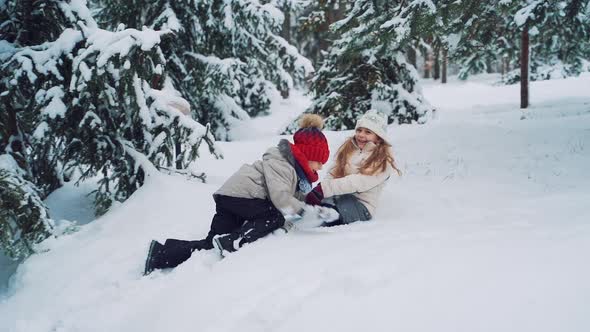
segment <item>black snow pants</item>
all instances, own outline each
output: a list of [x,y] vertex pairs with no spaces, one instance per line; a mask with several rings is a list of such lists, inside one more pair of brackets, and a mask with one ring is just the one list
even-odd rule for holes
[[235,251],[244,244],[253,242],[262,237],[283,226],[285,220],[281,212],[267,199],[256,199],[240,198],[221,195],[214,195],[216,206],[216,213],[212,220],[209,233],[205,239],[194,241],[171,239],[166,240],[160,254],[158,268],[164,268],[175,267],[188,259],[194,250],[208,250],[213,248],[212,241],[214,236],[221,235],[224,243],[231,243],[229,247],[224,244],[224,250]]

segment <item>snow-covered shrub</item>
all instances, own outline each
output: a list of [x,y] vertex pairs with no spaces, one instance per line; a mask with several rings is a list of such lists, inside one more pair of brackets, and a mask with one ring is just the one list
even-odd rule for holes
[[0,155],[0,208],[0,248],[7,257],[16,260],[25,258],[34,252],[34,245],[51,235],[53,224],[47,213],[47,208],[43,202],[35,185],[26,179],[24,175],[20,173],[15,161],[8,154]]
[[[0,25],[0,30],[6,38],[0,45],[0,158],[19,161],[2,173],[3,216],[8,223],[2,234],[4,243],[20,243],[21,235],[31,231],[34,235],[27,235],[26,245],[46,237],[48,228],[34,225],[49,225],[47,211],[41,201],[66,181],[99,176],[99,185],[95,193],[96,214],[102,214],[116,201],[123,202],[144,183],[145,178],[162,167],[185,167],[197,158],[200,144],[205,141],[212,153],[218,156],[210,129],[185,115],[190,112],[190,105],[181,97],[166,74],[166,60],[160,46],[163,37],[172,35],[171,30],[133,29],[103,30],[98,28],[83,0],[33,2],[29,1],[10,0],[0,4],[0,16],[8,23]],[[13,221],[25,211],[28,217],[23,221]],[[18,249],[18,253],[30,254],[30,250]],[[3,248],[9,252],[17,249]]]

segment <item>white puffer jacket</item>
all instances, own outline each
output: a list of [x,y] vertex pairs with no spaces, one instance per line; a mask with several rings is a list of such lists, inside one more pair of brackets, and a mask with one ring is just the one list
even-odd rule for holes
[[385,171],[374,175],[364,175],[359,173],[360,165],[372,154],[376,147],[374,143],[370,142],[361,150],[353,140],[357,150],[350,156],[346,166],[345,171],[346,176],[335,179],[328,173],[325,179],[321,179],[321,187],[325,197],[329,197],[337,195],[352,194],[358,198],[361,203],[365,206],[372,216],[376,210],[379,198],[384,186],[395,170],[388,164]]

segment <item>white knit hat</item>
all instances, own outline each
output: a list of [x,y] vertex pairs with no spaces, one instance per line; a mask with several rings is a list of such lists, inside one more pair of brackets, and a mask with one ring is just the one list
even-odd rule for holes
[[373,132],[382,139],[388,144],[387,135],[387,117],[380,113],[375,110],[369,110],[356,122],[355,130],[361,127],[371,130]]

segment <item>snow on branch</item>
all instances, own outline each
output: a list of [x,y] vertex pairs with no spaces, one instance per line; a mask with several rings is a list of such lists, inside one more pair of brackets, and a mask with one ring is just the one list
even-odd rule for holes
[[59,1],[59,7],[71,23],[76,23],[81,20],[85,22],[87,26],[94,28],[98,27],[87,5],[87,0],[70,0],[69,2],[63,1]]
[[157,28],[164,30],[180,31],[183,28],[176,14],[169,4],[166,4],[164,11],[154,20],[154,24],[150,25],[152,29]]
[[294,64],[296,70],[300,70],[305,74],[309,74],[314,72],[313,65],[311,61],[300,54],[296,47],[290,44],[282,37],[277,35],[273,35],[272,37],[278,44],[282,49],[284,49],[288,56],[295,59]]
[[514,17],[514,20],[517,26],[520,27],[524,25],[529,19],[533,19],[535,18],[535,14],[534,13],[537,8],[544,0],[535,0],[528,4],[517,12]]
[[71,54],[76,45],[83,39],[82,32],[69,28],[64,30],[57,40],[51,42],[47,42],[40,45],[19,49],[4,66],[5,67],[17,63],[20,65],[14,71],[15,80],[25,74],[31,83],[35,83],[39,73],[46,76],[51,74],[60,80],[63,80],[63,76],[57,67],[60,62],[60,58],[65,57],[71,57]]
[[74,64],[76,66],[88,56],[93,53],[98,52],[97,60],[96,64],[99,68],[104,66],[113,56],[125,57],[134,46],[138,46],[143,51],[149,51],[161,42],[161,36],[172,32],[172,30],[163,30],[159,31],[147,29],[142,31],[134,29],[127,29],[120,31],[113,32],[96,28],[89,36],[86,43],[87,49],[78,56]]
[[201,54],[199,54],[192,52],[186,52],[185,54],[191,57],[208,66],[214,67],[218,69],[222,73],[229,76],[234,67],[246,65],[240,59],[232,57],[233,58],[228,58],[222,59],[213,55],[206,56]]
[[149,176],[154,174],[158,172],[157,169],[152,162],[148,159],[146,155],[136,150],[135,149],[133,143],[123,139],[118,139],[119,143],[123,148],[126,154],[135,160],[134,166],[135,168],[133,173],[137,173],[138,169],[142,168],[145,173]]

